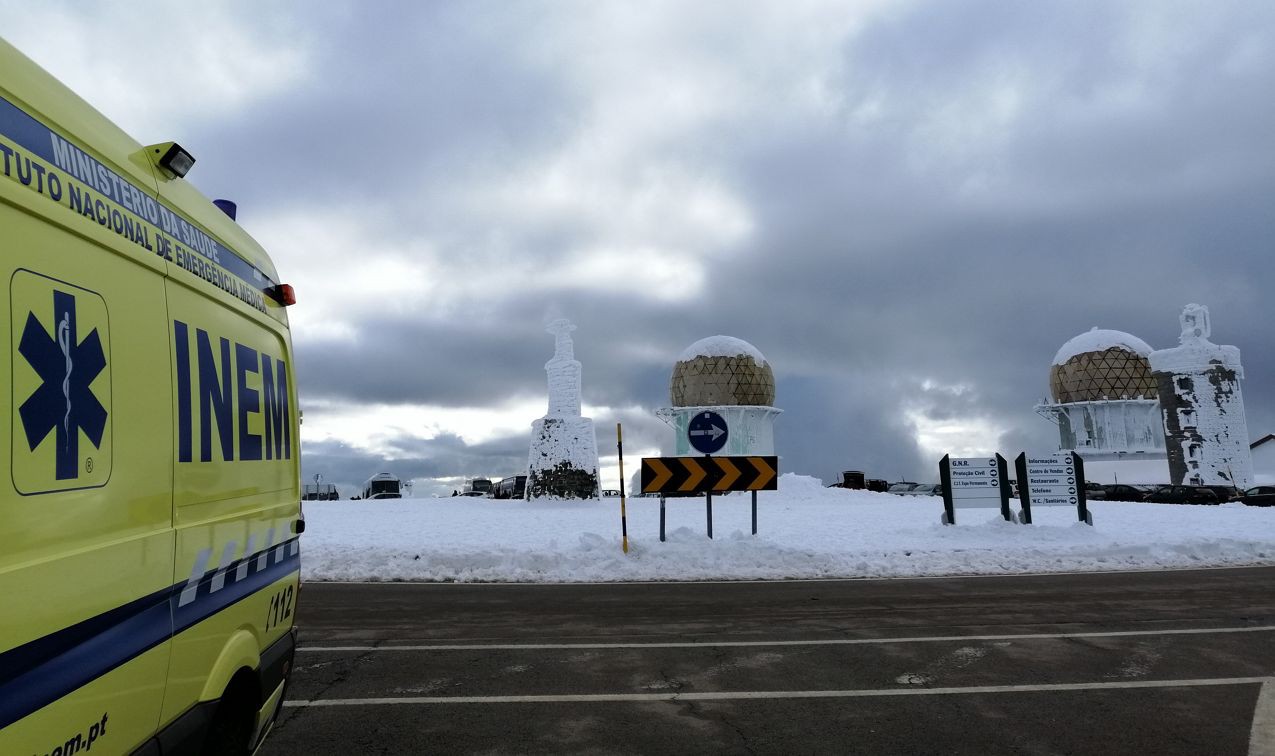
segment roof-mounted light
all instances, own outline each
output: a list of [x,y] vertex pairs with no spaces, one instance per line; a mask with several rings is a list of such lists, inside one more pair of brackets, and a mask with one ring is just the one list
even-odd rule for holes
[[158,166],[176,178],[183,178],[195,164],[195,158],[174,141],[147,146],[147,152],[153,162]]
[[214,199],[213,204],[221,210],[232,220],[236,220],[237,216],[237,204],[233,201],[225,199]]

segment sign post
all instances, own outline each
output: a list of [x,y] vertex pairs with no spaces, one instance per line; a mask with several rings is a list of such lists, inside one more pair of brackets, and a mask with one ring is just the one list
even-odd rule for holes
[[622,433],[621,424],[617,422],[617,444],[619,471],[621,502],[622,536],[622,548],[624,553],[628,553],[627,524],[625,486],[623,464]]
[[[712,489],[708,488],[705,492],[706,500],[707,535],[709,539],[713,539],[713,524],[712,501]],[[706,460],[711,460],[711,454],[705,454]]]
[[666,497],[661,492],[660,497],[660,542],[666,542]]
[[1024,452],[1016,458],[1015,466],[1019,482],[1019,496],[1022,509],[1022,522],[1029,525],[1032,521],[1031,506],[1076,506],[1079,521],[1093,526],[1092,516],[1087,507],[1083,459],[1072,451],[1058,454],[1028,457]]
[[940,478],[943,489],[944,509],[941,521],[944,525],[954,525],[956,508],[982,508],[999,507],[1003,518],[1007,521],[1014,521],[1009,505],[1010,489],[1007,476],[1007,461],[999,454],[990,457],[970,458],[951,458],[947,454],[940,461]]

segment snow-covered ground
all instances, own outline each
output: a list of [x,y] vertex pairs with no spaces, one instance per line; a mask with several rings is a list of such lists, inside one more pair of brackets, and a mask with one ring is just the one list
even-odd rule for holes
[[1275,564],[1275,508],[1092,502],[1093,528],[1076,522],[1074,508],[1033,509],[1034,526],[1005,523],[994,509],[957,509],[957,527],[941,526],[942,501],[936,497],[907,497],[825,488],[815,479],[784,475],[778,491],[759,495],[759,535],[750,536],[750,502],[747,493],[713,498],[715,540],[706,539],[704,499],[669,499],[667,543],[658,541],[659,499],[641,498],[628,500],[629,554],[621,553],[619,498],[590,503],[535,503],[469,498],[305,502],[307,530],[302,539],[304,579],[328,581],[514,581],[539,582],[866,577],[1113,570]]

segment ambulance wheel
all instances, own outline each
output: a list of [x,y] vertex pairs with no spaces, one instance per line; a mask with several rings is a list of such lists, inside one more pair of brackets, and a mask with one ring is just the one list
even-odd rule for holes
[[241,671],[231,681],[217,706],[208,730],[202,756],[245,756],[251,752],[251,743],[257,710],[257,696],[255,683],[249,673]]

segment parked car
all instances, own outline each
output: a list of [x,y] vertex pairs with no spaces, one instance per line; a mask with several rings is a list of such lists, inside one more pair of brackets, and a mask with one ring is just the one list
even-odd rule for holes
[[887,490],[888,493],[897,494],[905,494],[911,491],[920,484],[913,482],[896,482],[898,483],[891,484]]
[[474,492],[484,495],[493,493],[494,488],[493,483],[490,479],[480,478],[475,478],[467,482],[465,493]]
[[1244,493],[1234,486],[1214,485],[1203,486],[1210,489],[1216,494],[1218,501],[1223,503],[1238,499]]
[[1245,504],[1251,506],[1275,506],[1275,486],[1257,486],[1247,490],[1240,496],[1239,500]]
[[917,496],[924,496],[941,495],[941,484],[919,484],[906,493],[906,495]]
[[1107,486],[1091,481],[1085,482],[1085,494],[1087,500],[1105,500],[1110,498],[1106,490]]
[[1210,488],[1203,486],[1166,485],[1158,488],[1147,497],[1146,501],[1161,503],[1184,504],[1220,504],[1216,493]]
[[[1111,501],[1132,502],[1143,502],[1151,491],[1128,484],[1109,484],[1101,487],[1102,499]],[[1087,488],[1086,493],[1087,498],[1095,498]]]

